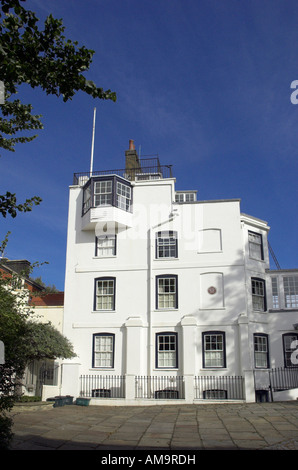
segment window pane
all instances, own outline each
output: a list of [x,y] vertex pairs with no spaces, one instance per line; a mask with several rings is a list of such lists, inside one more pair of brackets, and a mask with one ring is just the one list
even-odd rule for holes
[[260,260],[263,259],[262,252],[262,236],[259,234],[254,233],[249,231],[248,235],[249,239],[249,251],[250,257],[256,259]]
[[99,310],[113,310],[114,306],[114,281],[112,280],[98,280],[97,282],[96,297],[96,309]]
[[205,367],[224,367],[224,348],[223,350],[224,342],[223,344],[224,339],[222,334],[214,334],[210,335],[205,335],[204,338]]
[[259,336],[255,335],[254,338],[255,363],[255,366],[261,368],[267,368],[268,366],[268,350],[267,337],[265,336]]
[[297,308],[298,306],[298,276],[289,276],[283,278],[284,290],[285,300],[285,304],[286,308]]
[[158,281],[158,308],[176,308],[176,278],[159,278]]
[[130,187],[119,182],[117,182],[117,207],[127,211],[129,210],[131,202],[131,189]]
[[175,233],[163,232],[159,232],[157,236],[157,257],[160,258],[172,258],[177,257],[177,241]]
[[102,205],[111,205],[112,203],[112,181],[95,181],[94,184],[94,203],[95,207]]
[[158,335],[158,367],[167,367],[171,368],[176,367],[176,335]]
[[272,297],[273,307],[274,309],[278,309],[279,307],[279,301],[278,284],[277,279],[278,278],[274,277],[272,279]]
[[114,256],[116,253],[116,238],[114,235],[110,236],[109,235],[107,236],[102,236],[97,238],[97,256]]
[[104,335],[95,337],[94,352],[94,367],[113,367],[113,336],[108,336]]
[[91,188],[90,184],[85,188],[83,196],[83,213],[87,212],[90,207],[91,207]]
[[253,309],[257,311],[264,311],[265,309],[265,296],[264,281],[260,280],[261,281],[252,279],[252,297]]

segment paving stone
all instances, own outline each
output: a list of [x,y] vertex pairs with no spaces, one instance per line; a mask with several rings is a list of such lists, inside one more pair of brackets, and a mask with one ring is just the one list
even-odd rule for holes
[[15,413],[13,430],[15,435],[12,445],[12,450],[66,450],[78,449],[95,450],[156,449],[161,450],[168,449],[191,449],[195,450],[210,449],[267,449],[298,450],[298,401],[288,403],[244,404],[220,404],[214,403],[191,405],[166,405],[114,407],[106,406],[98,406],[80,407],[73,405],[49,409],[45,411],[23,412]]

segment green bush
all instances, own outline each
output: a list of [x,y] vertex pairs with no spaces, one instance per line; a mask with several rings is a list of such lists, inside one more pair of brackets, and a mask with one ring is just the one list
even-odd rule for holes
[[0,451],[3,450],[8,450],[9,448],[10,443],[13,437],[12,428],[13,423],[11,418],[3,414],[0,414]]
[[21,396],[20,398],[19,396],[18,402],[21,403],[36,402],[40,402],[41,400],[41,396]]

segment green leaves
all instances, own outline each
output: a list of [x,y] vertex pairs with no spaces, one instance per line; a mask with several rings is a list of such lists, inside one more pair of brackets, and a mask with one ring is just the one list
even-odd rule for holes
[[[95,52],[83,46],[79,47],[77,42],[65,38],[64,33],[65,28],[61,19],[56,19],[50,14],[44,22],[43,29],[39,29],[39,21],[34,12],[25,9],[22,4],[25,0],[1,0],[0,19],[0,79],[4,82],[6,95],[4,104],[0,105],[0,148],[11,151],[15,151],[15,144],[31,142],[38,135],[27,132],[43,129],[40,115],[32,115],[32,105],[23,103],[18,99],[13,99],[20,85],[26,83],[33,88],[40,87],[47,95],[55,95],[62,98],[64,102],[70,100],[80,90],[96,99],[116,101],[116,93],[99,87],[94,82],[85,78],[83,73],[89,70]],[[7,192],[5,196],[0,196],[0,212],[5,218],[8,213],[14,218],[19,210],[26,212],[32,210],[32,206],[40,203],[41,199],[36,197],[26,200],[24,204],[17,204],[15,195]]]
[[24,353],[28,361],[44,359],[54,359],[59,358],[68,359],[75,356],[71,344],[66,337],[63,336],[58,330],[53,327],[51,323],[40,323],[29,321],[26,325],[26,344],[24,347]]
[[16,194],[11,193],[7,191],[5,195],[0,195],[0,212],[4,218],[9,213],[14,219],[17,215],[17,211],[24,212],[28,212],[32,210],[33,205],[39,205],[43,200],[39,197],[35,196],[30,199],[26,199],[25,203],[17,204]]
[[53,94],[57,96],[62,96],[64,101],[70,100],[79,89],[95,98],[116,100],[116,94],[110,90],[104,90],[85,78],[81,73],[88,70],[91,64],[94,51],[83,46],[78,48],[78,43],[65,38],[62,19],[56,19],[50,14],[45,21],[43,31],[38,28],[38,19],[33,12],[27,11],[16,1],[5,1],[2,10],[5,14],[0,27],[0,75],[10,93],[15,93],[18,85],[26,83],[33,87],[39,86],[48,94]]

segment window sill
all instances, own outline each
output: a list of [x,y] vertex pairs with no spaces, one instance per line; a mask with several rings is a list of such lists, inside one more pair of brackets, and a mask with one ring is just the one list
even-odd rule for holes
[[163,309],[155,309],[152,311],[160,313],[161,312],[177,312],[180,310],[177,308],[168,308]]
[[116,310],[92,310],[91,312],[92,314],[101,313],[116,313]]
[[95,256],[91,259],[104,259],[111,258],[115,258],[118,256],[114,255],[109,255],[105,256]]

